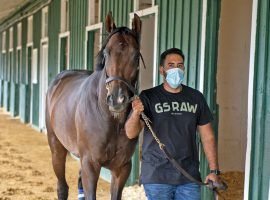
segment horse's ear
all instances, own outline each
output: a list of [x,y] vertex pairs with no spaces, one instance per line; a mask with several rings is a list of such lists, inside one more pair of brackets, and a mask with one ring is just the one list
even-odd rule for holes
[[132,23],[132,30],[138,33],[141,33],[141,21],[138,15],[135,13],[134,16]]
[[116,25],[115,24],[112,16],[112,12],[110,10],[106,17],[106,31],[109,33],[113,31],[115,28],[116,30]]

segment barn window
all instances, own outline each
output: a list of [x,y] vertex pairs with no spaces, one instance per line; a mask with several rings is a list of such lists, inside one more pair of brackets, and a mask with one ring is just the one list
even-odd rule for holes
[[12,26],[9,30],[9,50],[12,51],[13,49],[13,28]]
[[88,25],[91,25],[96,24],[100,22],[100,1],[98,0],[88,0]]
[[21,47],[17,47],[17,52],[16,57],[17,55],[16,64],[16,78],[15,82],[18,83],[20,82],[18,81],[22,81],[22,75],[21,77],[22,73],[22,52]]
[[21,73],[22,75],[22,49],[21,51],[22,47],[22,23],[18,23],[17,26],[17,49],[16,58],[16,62],[15,75],[16,73],[15,82],[18,83],[22,80]]
[[17,25],[17,47],[21,47],[22,41],[22,25],[23,24],[19,23]]
[[42,13],[42,38],[47,38],[48,36],[48,7],[44,7],[46,8],[43,8]]
[[13,67],[13,28],[12,26],[9,30],[9,50],[8,57],[7,76],[7,80],[10,81],[11,81],[11,77],[12,79],[13,75],[11,75]]
[[38,68],[37,64],[38,66],[37,58],[38,60],[38,51],[37,49],[33,49],[32,64],[32,71],[31,69],[32,75],[31,73],[32,83],[34,84],[38,83],[37,68]]
[[27,42],[28,44],[33,42],[33,16],[29,16],[31,17],[28,17],[28,25],[27,38]]
[[94,68],[96,57],[100,49],[102,40],[102,23],[100,23],[100,0],[88,0],[88,25],[86,28],[86,41],[85,52],[86,50],[85,59],[85,63],[86,67],[85,68],[89,70],[93,70]]
[[3,80],[3,78],[6,79],[6,32],[3,32],[2,35],[2,59],[0,65],[1,63],[1,73],[0,75]]
[[67,0],[61,0],[61,33],[66,32],[69,30],[69,1]]
[[137,10],[141,10],[152,7],[153,5],[154,7],[154,2],[156,1],[152,0],[135,0],[134,3],[134,7],[135,11]]
[[2,52],[5,53],[6,51],[6,32],[3,32],[2,37]]

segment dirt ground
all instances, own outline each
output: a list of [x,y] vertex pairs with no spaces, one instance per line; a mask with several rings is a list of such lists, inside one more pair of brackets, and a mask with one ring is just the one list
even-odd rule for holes
[[[47,142],[46,135],[39,133],[28,126],[20,123],[18,119],[14,119],[3,113],[3,110],[0,110],[0,200],[49,200],[56,199],[56,178],[53,171],[51,163],[51,154]],[[74,200],[77,198],[77,181],[79,165],[79,162],[68,156],[67,161],[67,181],[69,185],[69,199]],[[101,179],[99,181],[97,195],[99,199],[105,200],[109,199],[109,184]]]
[[[30,126],[20,123],[19,119],[12,118],[1,109],[0,110],[0,200],[52,200],[56,199],[56,178],[53,171],[51,163],[51,156],[47,141],[46,135],[39,133],[31,128]],[[239,172],[228,172],[223,175],[224,179],[229,183],[229,189],[226,193],[222,193],[226,200],[238,200],[243,199],[243,173]],[[67,161],[67,170],[66,175],[69,186],[69,199],[73,200],[77,199],[77,181],[79,165],[79,162],[68,156]],[[142,187],[136,186],[124,188],[123,199],[126,200],[146,200]],[[110,198],[109,189],[109,184],[101,179],[100,179],[98,184],[97,193],[97,199],[102,200],[107,200]]]

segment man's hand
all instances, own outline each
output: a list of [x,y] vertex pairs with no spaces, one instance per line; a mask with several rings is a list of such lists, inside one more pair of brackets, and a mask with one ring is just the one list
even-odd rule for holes
[[130,139],[136,138],[137,137],[144,126],[144,122],[140,119],[140,114],[144,111],[144,107],[139,97],[135,97],[135,98],[132,103],[132,108],[133,110],[131,115],[125,124],[125,128],[127,137]]
[[132,103],[133,115],[134,113],[137,117],[138,116],[144,111],[144,107],[139,97],[135,97],[135,98]]
[[209,174],[208,175],[205,179],[205,183],[208,183],[209,179],[210,180],[214,182],[218,182],[219,184],[220,180],[219,176],[213,173],[211,173]]

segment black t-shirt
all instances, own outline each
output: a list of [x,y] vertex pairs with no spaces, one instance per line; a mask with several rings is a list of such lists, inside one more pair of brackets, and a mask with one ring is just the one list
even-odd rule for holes
[[[141,92],[140,97],[144,106],[144,113],[148,116],[152,123],[152,127],[156,134],[163,144],[165,144],[167,149],[179,164],[196,179],[200,180],[199,163],[196,141],[196,135],[197,125],[204,125],[210,122],[213,118],[205,99],[200,92],[182,84],[182,91],[178,93],[170,93],[164,89],[163,85],[158,86]],[[145,126],[143,138],[142,153],[141,182],[144,184],[149,183],[180,184],[191,182],[187,179],[176,170],[165,156],[154,139],[149,129]]]

